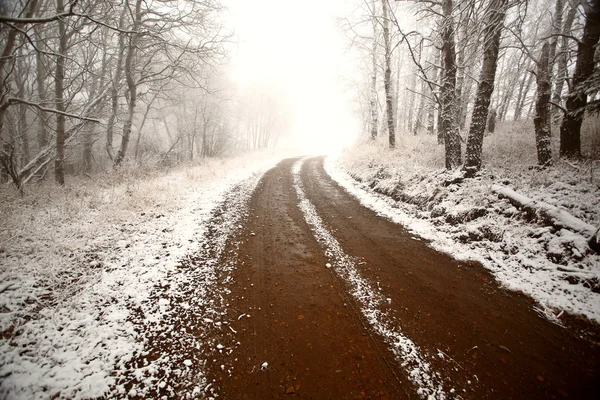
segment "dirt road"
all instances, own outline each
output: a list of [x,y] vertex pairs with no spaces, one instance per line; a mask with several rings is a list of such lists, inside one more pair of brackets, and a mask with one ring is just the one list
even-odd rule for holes
[[481,266],[457,261],[432,249],[399,226],[366,209],[329,178],[324,170],[322,157],[305,160],[285,160],[264,176],[250,202],[248,218],[239,234],[231,241],[229,253],[238,258],[227,300],[230,329],[224,329],[216,341],[221,344],[214,357],[210,378],[223,399],[265,399],[291,397],[311,399],[394,399],[423,398],[506,399],[599,398],[600,348],[588,340],[579,339],[570,331],[540,318],[528,298],[502,289]]

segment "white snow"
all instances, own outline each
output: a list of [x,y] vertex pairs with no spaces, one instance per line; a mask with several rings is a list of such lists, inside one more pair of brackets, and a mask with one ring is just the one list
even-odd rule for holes
[[[600,188],[583,180],[576,180],[558,167],[528,175],[513,173],[510,179],[500,177],[511,171],[485,170],[477,178],[454,182],[461,175],[460,171],[449,172],[424,167],[412,159],[402,160],[399,155],[366,146],[352,149],[338,157],[326,159],[325,166],[329,175],[365,206],[394,222],[403,225],[413,233],[430,241],[430,246],[439,251],[448,253],[459,259],[480,261],[507,288],[528,294],[540,303],[543,316],[556,315],[563,310],[600,322],[600,295],[597,291],[600,278],[600,255],[591,252],[581,232],[590,233],[594,226],[600,224]],[[500,199],[495,191],[508,192],[525,203],[532,202],[554,212],[557,218],[564,222],[564,229],[556,230],[543,224],[525,220],[521,213],[505,199]],[[507,187],[518,181],[518,191]]]
[[[0,347],[0,399],[92,398],[114,393],[125,393],[123,386],[115,387],[119,374],[132,369],[127,364],[135,354],[143,352],[144,341],[132,320],[132,310],[140,310],[146,326],[155,326],[172,312],[171,300],[162,297],[155,305],[148,301],[154,287],[173,287],[183,279],[177,266],[182,259],[192,255],[202,247],[207,223],[212,211],[226,192],[236,184],[248,179],[247,193],[251,192],[263,172],[275,164],[284,155],[264,152],[226,160],[209,160],[197,166],[181,168],[165,174],[143,177],[117,172],[100,182],[81,181],[64,188],[41,185],[38,192],[8,201],[4,198],[0,218]],[[158,367],[168,366],[170,357],[160,357],[154,364],[141,367],[133,374],[151,380]],[[140,395],[140,388],[133,387],[128,395]],[[181,360],[185,366],[191,366],[192,360]],[[8,197],[7,186],[0,195]]]

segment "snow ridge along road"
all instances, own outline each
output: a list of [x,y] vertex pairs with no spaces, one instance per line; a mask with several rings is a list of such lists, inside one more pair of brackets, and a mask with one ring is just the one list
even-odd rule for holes
[[323,167],[323,157],[304,160],[285,160],[264,175],[249,203],[247,220],[227,246],[232,250],[224,252],[235,267],[227,284],[227,319],[231,328],[218,331],[212,341],[220,346],[208,368],[208,379],[219,395],[227,399],[281,398],[286,397],[351,399],[356,398],[437,398],[490,399],[594,398],[595,381],[600,372],[600,352],[597,345],[576,337],[571,332],[538,317],[529,298],[501,289],[488,272],[476,263],[460,262],[429,247],[426,242],[363,206],[328,176]]
[[430,363],[425,360],[418,346],[412,341],[401,333],[399,328],[390,324],[390,318],[382,307],[385,301],[391,302],[392,298],[385,298],[381,292],[372,287],[370,283],[361,276],[357,269],[360,260],[347,255],[333,235],[326,229],[313,204],[307,198],[300,177],[300,170],[305,160],[300,160],[294,165],[293,172],[294,187],[300,202],[299,206],[317,239],[326,246],[326,254],[340,276],[350,288],[355,301],[360,305],[361,312],[369,323],[372,329],[388,343],[397,360],[406,371],[410,380],[418,387],[417,392],[421,398],[434,398],[443,399],[447,396],[440,382],[442,379],[439,374],[430,370]]

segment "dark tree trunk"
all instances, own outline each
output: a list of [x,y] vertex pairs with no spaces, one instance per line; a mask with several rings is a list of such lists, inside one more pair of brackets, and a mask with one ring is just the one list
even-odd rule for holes
[[587,96],[584,90],[585,81],[592,75],[594,68],[594,59],[595,47],[600,37],[600,0],[591,0],[586,6],[586,10],[585,14],[586,18],[583,35],[578,45],[577,60],[571,88],[567,97],[566,106],[567,112],[560,126],[560,157],[578,158],[581,154],[580,132],[587,102]]
[[[562,30],[561,44],[560,51],[558,55],[556,76],[555,83],[555,87],[552,96],[552,102],[560,105],[562,102],[562,93],[564,85],[568,75],[567,64],[568,64],[569,42],[568,34],[570,36],[573,23],[577,14],[577,8],[581,1],[581,0],[572,1],[571,7],[568,12]],[[556,123],[558,123],[562,114],[559,108],[557,106],[554,110],[554,119]]]
[[483,141],[490,102],[494,89],[494,84],[498,58],[500,41],[508,0],[492,0],[489,5],[486,24],[484,31],[484,54],[481,74],[467,142],[467,147],[465,165],[465,169],[473,173],[479,170],[482,164],[482,151]]
[[456,114],[456,72],[457,74],[454,29],[454,23],[452,15],[453,4],[452,0],[443,0],[442,7],[444,17],[441,36],[442,40],[443,74],[443,82],[441,90],[441,124],[445,147],[445,165],[447,169],[457,168],[461,162],[461,149],[460,138],[457,127]]
[[496,111],[492,109],[489,113],[487,123],[487,131],[492,135],[495,131],[497,114]]
[[553,18],[552,34],[553,36],[550,42],[549,53],[549,58],[548,68],[550,87],[549,92],[552,97],[552,83],[554,79],[554,73],[553,73],[559,36],[558,36],[561,32],[563,21],[564,0],[556,0],[555,6],[555,10]]
[[[66,112],[64,97],[64,89],[65,67],[67,52],[67,45],[66,24],[63,18],[58,20],[59,47],[57,57],[57,62],[55,74],[55,98],[56,110],[60,112]],[[64,185],[65,180],[64,175],[65,143],[65,116],[59,113],[56,117],[56,147],[55,170],[55,180],[60,185]],[[64,5],[63,0],[57,0],[56,3],[57,14],[64,12]]]
[[537,64],[537,87],[536,112],[534,120],[535,133],[538,162],[539,165],[547,165],[551,159],[550,132],[549,106],[550,96],[550,78],[549,67],[550,45],[546,42],[543,46],[540,59]]

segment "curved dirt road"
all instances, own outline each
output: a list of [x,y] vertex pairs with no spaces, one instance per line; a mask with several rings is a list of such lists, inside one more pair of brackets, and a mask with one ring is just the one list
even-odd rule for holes
[[231,241],[229,254],[238,260],[228,298],[230,329],[223,329],[210,373],[216,391],[225,399],[265,399],[291,397],[311,399],[405,399],[412,398],[571,399],[597,398],[600,372],[600,350],[598,346],[540,318],[528,298],[502,290],[482,267],[457,261],[432,249],[399,226],[364,208],[333,181],[324,170],[322,157],[305,160],[285,160],[265,175],[251,199],[247,221],[237,237]]

